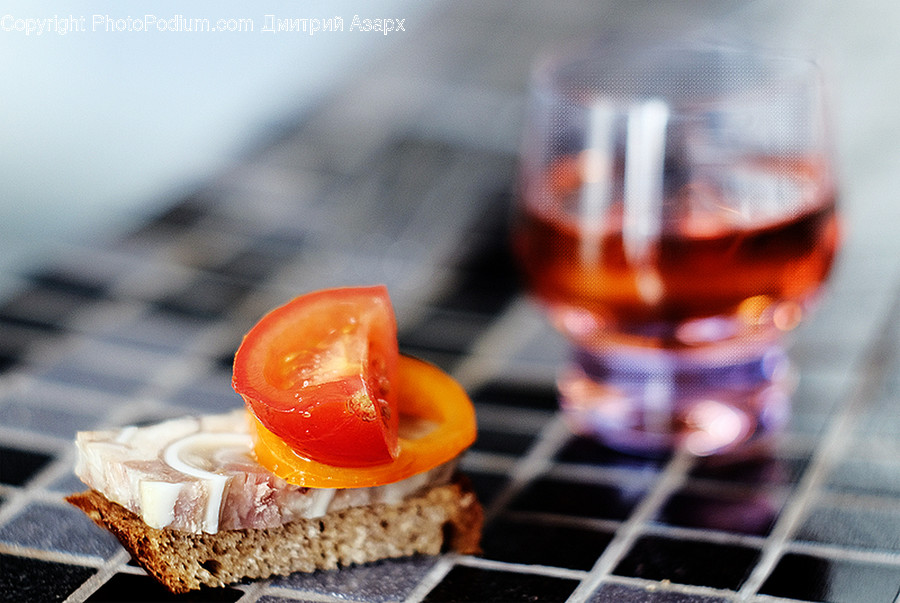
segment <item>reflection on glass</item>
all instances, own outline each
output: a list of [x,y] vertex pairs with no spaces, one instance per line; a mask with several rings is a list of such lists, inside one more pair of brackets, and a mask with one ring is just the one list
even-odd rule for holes
[[813,62],[739,50],[682,46],[634,48],[596,46],[548,59],[536,68],[522,150],[520,183],[513,225],[513,244],[528,286],[555,326],[573,345],[572,361],[559,380],[562,406],[576,431],[597,436],[616,448],[654,453],[682,447],[699,456],[731,450],[776,431],[786,418],[793,377],[783,337],[805,319],[828,275],[840,240],[821,76]]

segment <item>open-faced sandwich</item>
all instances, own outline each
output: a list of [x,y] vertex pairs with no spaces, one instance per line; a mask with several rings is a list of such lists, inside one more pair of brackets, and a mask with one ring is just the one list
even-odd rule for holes
[[463,553],[478,552],[483,512],[466,479],[457,472],[457,461],[476,435],[474,408],[463,390],[454,380],[434,366],[398,353],[395,314],[384,286],[324,290],[303,295],[267,314],[246,334],[234,358],[233,386],[246,403],[229,414],[175,419],[147,426],[78,433],[76,474],[91,489],[66,498],[115,535],[139,564],[175,593],[300,571],[306,572],[417,554],[435,554],[447,549]]

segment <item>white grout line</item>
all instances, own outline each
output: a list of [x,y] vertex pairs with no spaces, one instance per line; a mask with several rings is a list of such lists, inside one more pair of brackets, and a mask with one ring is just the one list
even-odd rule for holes
[[614,533],[622,523],[616,520],[600,518],[566,515],[536,511],[512,511],[506,510],[503,518],[520,523],[528,523],[533,525],[571,527],[601,532]]
[[672,493],[680,487],[694,462],[694,457],[687,452],[679,451],[670,460],[659,477],[655,485],[619,529],[591,570],[588,576],[578,587],[568,599],[569,603],[581,603],[588,600],[590,596],[611,573],[633,544],[645,526],[655,515],[660,507]]
[[478,557],[466,557],[460,559],[457,565],[478,568],[550,577],[579,581],[585,578],[587,572],[583,570],[578,570],[555,566],[516,563],[499,561]]
[[860,377],[846,398],[844,406],[832,420],[830,425],[794,493],[779,517],[762,550],[761,558],[738,593],[742,601],[749,601],[763,584],[790,543],[791,538],[803,521],[828,474],[854,436],[853,428],[862,410],[877,394],[877,390],[887,373],[896,354],[896,333],[900,315],[900,295],[895,295],[891,309],[886,315],[886,321],[878,331],[879,335],[861,359]]
[[644,527],[643,534],[658,536],[670,539],[686,540],[698,543],[706,543],[718,545],[745,547],[758,549],[762,547],[765,541],[764,537],[748,534],[722,531],[706,528],[690,528],[674,526],[657,523],[652,523]]
[[112,557],[98,569],[98,571],[82,584],[72,593],[66,598],[64,603],[80,603],[85,600],[97,590],[103,586],[118,570],[122,566],[128,562],[131,558],[129,553],[122,548],[117,554]]
[[56,563],[81,566],[95,568],[103,567],[107,562],[98,556],[74,554],[65,552],[28,547],[0,542],[0,554],[4,554],[14,556]]
[[547,426],[535,445],[528,452],[512,469],[509,473],[509,482],[495,497],[491,503],[485,510],[485,522],[488,522],[500,513],[519,492],[538,476],[545,472],[552,464],[552,459],[556,451],[567,441],[571,434],[567,426],[559,416]]
[[258,591],[249,591],[236,602],[239,603],[253,603],[266,596],[270,596],[286,600],[294,600],[304,603],[334,603],[349,600],[344,597],[335,596],[331,596],[327,594],[310,591],[295,590],[288,587],[276,586],[267,586]]
[[[726,600],[733,598],[734,592],[713,587],[692,585],[668,582],[661,582],[654,580],[639,578],[614,575],[609,575],[602,584],[615,584],[640,588],[644,589],[648,593],[674,593],[687,596],[695,595],[707,598]],[[673,601],[684,602],[688,600],[683,597],[679,597]]]
[[480,337],[467,355],[454,370],[454,377],[467,389],[474,388],[502,372],[504,365],[517,349],[530,339],[537,331],[541,325],[535,319],[535,315],[530,301],[523,297],[518,297],[505,312],[495,319],[487,331]]
[[432,590],[439,584],[455,565],[456,559],[456,555],[446,555],[438,560],[405,599],[405,603],[419,603]]
[[255,603],[264,595],[269,582],[265,580],[259,580],[248,584],[235,584],[229,585],[229,587],[243,590],[244,594],[238,599],[237,603]]
[[793,542],[787,546],[786,552],[813,555],[824,559],[882,565],[896,566],[900,572],[900,553],[876,550],[850,549],[836,545],[831,545],[809,542]]

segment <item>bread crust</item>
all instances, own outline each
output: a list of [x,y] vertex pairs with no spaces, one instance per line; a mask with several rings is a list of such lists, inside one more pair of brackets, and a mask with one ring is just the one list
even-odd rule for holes
[[457,474],[452,483],[433,487],[396,505],[378,504],[348,508],[316,518],[300,520],[275,528],[234,530],[197,534],[169,529],[155,529],[144,523],[139,516],[92,490],[68,496],[66,500],[83,511],[97,524],[113,533],[144,569],[175,594],[206,587],[220,587],[246,579],[258,579],[295,572],[310,572],[418,554],[434,555],[446,550],[467,554],[478,554],[484,513],[467,478]]

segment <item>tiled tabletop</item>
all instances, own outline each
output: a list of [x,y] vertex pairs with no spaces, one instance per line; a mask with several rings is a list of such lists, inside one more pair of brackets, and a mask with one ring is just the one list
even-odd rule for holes
[[[306,290],[345,284],[387,283],[397,309],[402,350],[439,364],[464,383],[478,409],[479,438],[462,462],[487,510],[483,555],[411,559],[245,584],[184,598],[215,601],[521,601],[666,602],[786,601],[895,602],[900,592],[900,284],[896,268],[900,245],[890,240],[848,242],[820,311],[797,335],[793,353],[802,374],[789,426],[770,454],[741,464],[724,464],[678,456],[650,460],[624,456],[570,434],[558,416],[552,380],[565,348],[520,289],[504,238],[523,88],[531,51],[553,32],[589,30],[577,11],[526,39],[505,25],[502,11],[456,3],[418,37],[424,57],[398,52],[367,77],[271,139],[228,171],[130,232],[65,250],[25,275],[0,303],[0,601],[88,601],[169,600],[110,536],[61,499],[81,487],[73,473],[75,431],[232,409],[242,403],[230,387],[231,359],[240,337],[263,312]],[[459,31],[476,27],[490,34],[461,39]]]

